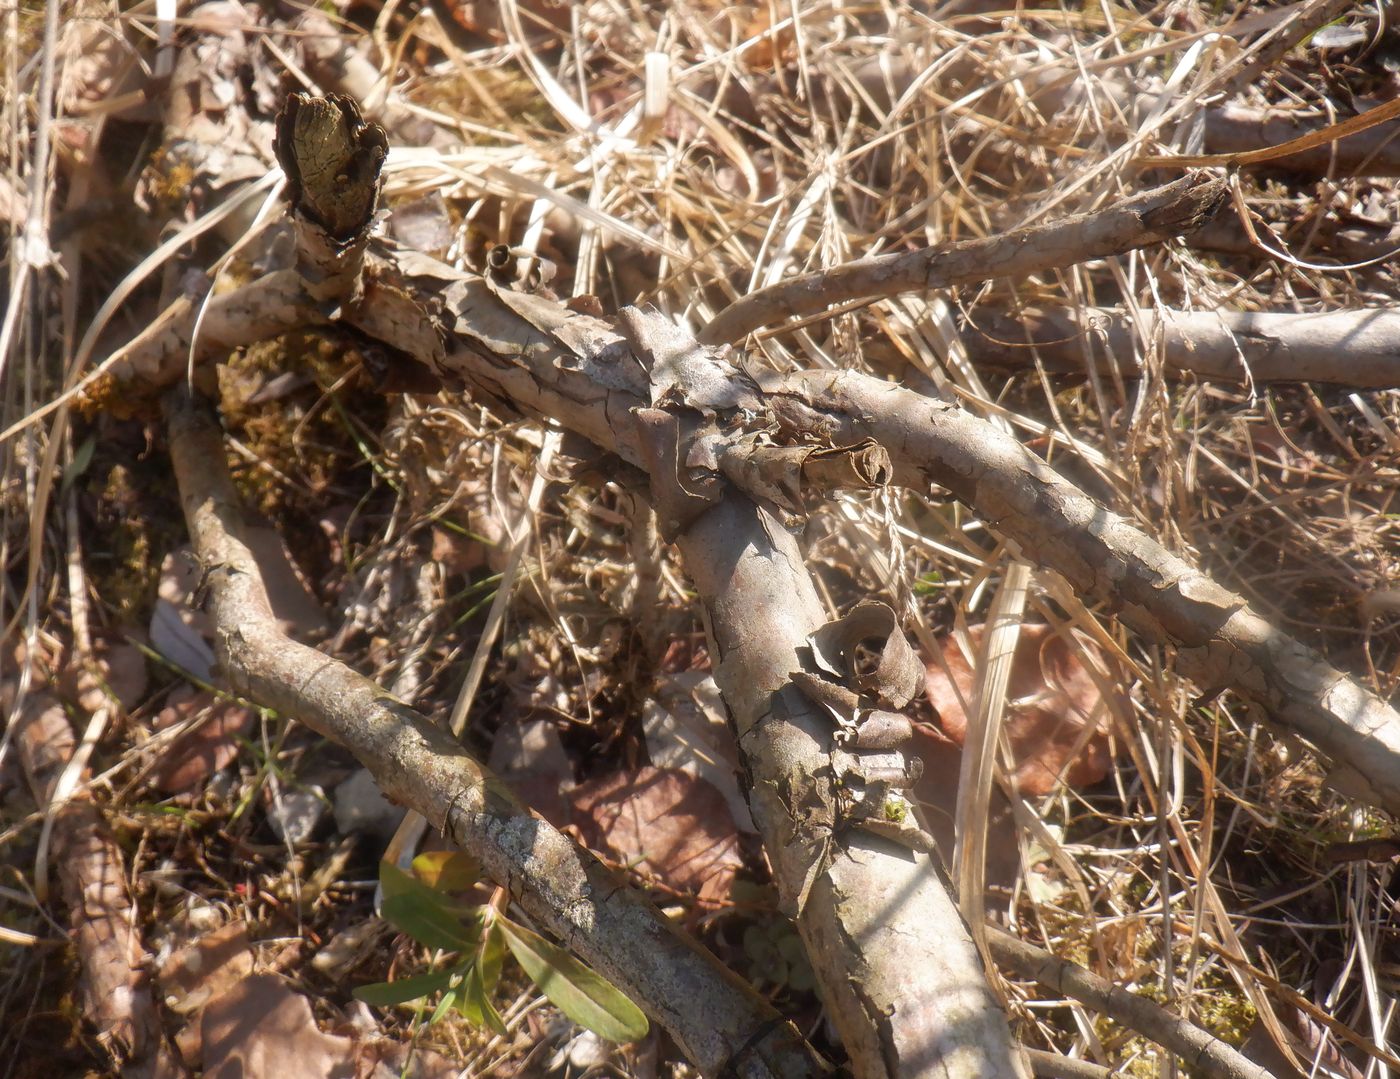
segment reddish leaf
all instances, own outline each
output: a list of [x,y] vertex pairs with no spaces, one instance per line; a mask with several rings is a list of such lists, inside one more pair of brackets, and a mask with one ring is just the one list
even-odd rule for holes
[[653,874],[673,888],[695,892],[705,900],[721,900],[728,896],[735,872],[742,864],[735,827],[723,797],[711,784],[678,771],[645,767],[632,774],[621,773],[588,781],[574,790],[574,821],[588,845],[608,852],[613,858]]
[[162,751],[162,759],[150,778],[158,790],[173,794],[191,792],[199,788],[209,775],[227,766],[236,757],[239,746],[237,737],[250,725],[253,716],[247,709],[231,703],[218,701],[212,694],[182,687],[172,692],[167,705],[160,713],[155,723],[156,729],[165,729],[207,710],[211,713],[198,726],[182,735]]
[[[1008,685],[1011,702],[1005,726],[1016,768],[1014,777],[1022,793],[1033,798],[1050,792],[1060,780],[1075,788],[1090,785],[1106,776],[1112,760],[1109,726],[1110,709],[1104,708],[1098,685],[1071,647],[1047,626],[1025,626],[1021,632]],[[961,746],[968,726],[963,704],[972,705],[974,676],[955,640],[950,636],[943,642],[943,654],[952,680],[937,661],[928,665],[925,685],[945,735]],[[1091,718],[1097,728],[1071,761],[1071,756]],[[979,625],[968,632],[974,647],[980,646],[983,630]]]
[[323,1079],[328,1076],[353,1074],[353,1040],[324,1033],[317,1027],[307,998],[293,991],[282,978],[271,975],[252,975],[205,1007],[201,1027],[205,1079],[249,1079],[254,1076],[274,1076],[278,1079]]

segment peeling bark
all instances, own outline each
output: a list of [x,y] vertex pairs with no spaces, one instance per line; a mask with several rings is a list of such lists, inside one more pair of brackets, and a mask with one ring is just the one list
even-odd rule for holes
[[1150,641],[1175,646],[1179,670],[1209,694],[1229,688],[1262,707],[1273,721],[1303,736],[1333,759],[1329,781],[1344,793],[1400,813],[1400,717],[1391,706],[1251,610],[1244,598],[1227,590],[1093,500],[998,428],[953,406],[859,373],[805,373],[769,380],[770,404],[785,427],[801,438],[816,432],[841,442],[872,436],[889,451],[899,483],[921,491],[936,483],[946,488],[998,533],[1017,542],[1024,557],[1065,577],[1074,589],[1101,602]]

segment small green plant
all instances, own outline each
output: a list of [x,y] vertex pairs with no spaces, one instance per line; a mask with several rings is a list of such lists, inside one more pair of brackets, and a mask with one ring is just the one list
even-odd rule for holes
[[648,1022],[644,1014],[615,986],[561,948],[507,917],[495,900],[480,906],[453,897],[476,884],[479,869],[468,856],[459,852],[433,852],[414,859],[412,875],[389,863],[381,863],[382,913],[385,919],[423,946],[455,958],[430,973],[358,987],[353,996],[373,1006],[392,1007],[442,993],[429,1022],[436,1022],[454,1007],[469,1022],[504,1035],[507,1030],[491,999],[500,975],[505,954],[508,950],[543,994],[571,1020],[612,1042],[636,1041],[647,1033]]

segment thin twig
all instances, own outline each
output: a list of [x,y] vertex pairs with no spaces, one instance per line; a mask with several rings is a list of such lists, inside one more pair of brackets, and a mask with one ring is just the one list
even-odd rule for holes
[[1200,227],[1223,203],[1226,193],[1223,181],[1193,173],[1169,185],[1142,193],[1107,208],[993,237],[950,244],[911,252],[871,257],[788,279],[744,296],[727,307],[697,335],[707,344],[738,343],[754,330],[781,319],[803,317],[854,299],[941,288],[1027,274],[1113,255],[1156,244]]
[[996,960],[1025,977],[1029,977],[1057,993],[1068,996],[1134,1030],[1182,1058],[1191,1072],[1215,1079],[1272,1079],[1270,1073],[1212,1034],[1185,1019],[1175,1016],[1150,1000],[1130,992],[1073,963],[1063,960],[998,929],[989,929],[989,943]]

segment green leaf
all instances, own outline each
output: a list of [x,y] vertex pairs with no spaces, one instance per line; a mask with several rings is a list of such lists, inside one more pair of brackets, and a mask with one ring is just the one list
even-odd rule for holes
[[488,993],[484,986],[481,966],[475,963],[471,968],[459,998],[457,1006],[460,1013],[475,1026],[485,1026],[502,1037],[508,1033],[503,1021],[491,1001]]
[[481,968],[484,990],[489,995],[494,993],[499,978],[506,949],[505,939],[499,925],[494,920],[485,930],[478,961]]
[[460,997],[459,989],[454,988],[445,992],[428,1021],[428,1025],[433,1025],[440,1021],[452,1007],[456,1005]]
[[462,851],[434,851],[418,855],[412,862],[413,874],[434,891],[445,893],[466,891],[476,884],[480,876],[480,863]]
[[390,1007],[409,1002],[443,990],[449,986],[454,972],[449,970],[418,975],[389,982],[375,983],[354,988],[352,995],[358,1000],[377,1007]]
[[646,1017],[620,990],[561,948],[499,914],[496,920],[512,953],[535,984],[553,1004],[570,1019],[606,1039],[615,1042],[635,1041],[645,1036],[649,1027]]
[[[386,862],[381,864],[381,882],[385,896],[382,906],[382,915],[397,928],[426,947],[446,951],[471,953],[477,948],[480,937],[480,917],[477,909],[454,901]],[[463,918],[473,919],[475,923],[470,926],[464,923]]]

